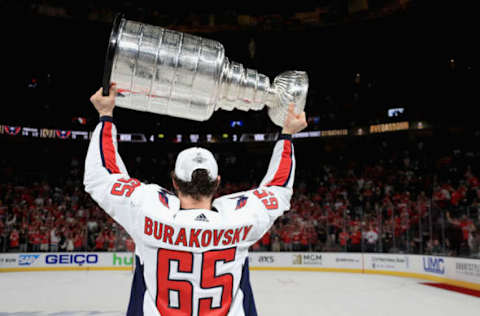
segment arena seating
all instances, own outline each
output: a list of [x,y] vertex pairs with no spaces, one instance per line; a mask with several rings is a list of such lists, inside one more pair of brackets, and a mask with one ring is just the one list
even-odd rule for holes
[[[467,147],[459,148],[454,141],[433,159],[428,159],[432,149],[438,150],[433,141],[418,139],[412,145],[406,135],[370,138],[362,142],[341,140],[344,149],[331,149],[331,143],[298,142],[296,146],[297,165],[294,195],[290,209],[259,242],[252,246],[252,251],[329,251],[419,253],[473,257],[480,257],[480,183],[478,177],[478,152]],[[78,155],[65,154],[49,160],[32,162],[31,158],[2,158],[0,173],[3,180],[0,186],[0,251],[108,251],[133,250],[133,242],[123,229],[104,213],[83,190],[82,179],[83,174],[82,147],[77,149]],[[263,159],[252,159],[245,153],[216,149],[223,181],[218,196],[253,188],[265,172],[271,146],[265,145],[262,153],[258,153]],[[130,173],[142,181],[150,180],[170,188],[168,175],[176,153],[149,153],[145,152],[124,155]],[[317,158],[305,153],[312,144],[322,147]],[[51,151],[56,152],[58,144],[50,143]],[[251,170],[243,175],[237,170]]]

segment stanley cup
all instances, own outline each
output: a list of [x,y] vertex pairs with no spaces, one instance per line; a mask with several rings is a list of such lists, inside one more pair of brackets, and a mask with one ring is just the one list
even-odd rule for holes
[[277,76],[272,85],[268,77],[252,69],[244,68],[242,64],[231,61],[225,57],[224,47],[217,41],[124,19],[118,15],[114,21],[106,57],[103,85],[107,95],[110,82],[116,82],[118,91],[116,105],[120,107],[201,121],[209,119],[215,110],[260,110],[266,105],[271,119],[277,126],[283,126],[289,103],[294,103],[298,114],[304,110],[308,87],[308,78],[306,72],[296,71],[287,71]]

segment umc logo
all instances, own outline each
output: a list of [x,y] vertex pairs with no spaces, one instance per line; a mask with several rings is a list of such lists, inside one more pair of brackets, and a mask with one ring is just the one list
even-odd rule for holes
[[437,274],[444,274],[445,272],[445,263],[443,258],[433,257],[423,257],[423,267],[424,271]]

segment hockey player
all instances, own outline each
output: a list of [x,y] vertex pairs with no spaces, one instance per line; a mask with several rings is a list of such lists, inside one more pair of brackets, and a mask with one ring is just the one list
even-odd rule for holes
[[103,97],[101,88],[90,99],[100,116],[100,121],[93,133],[86,158],[84,180],[85,189],[97,203],[125,229],[135,241],[136,269],[133,281],[127,315],[160,315],[164,316],[187,315],[257,315],[249,279],[248,258],[248,248],[266,233],[277,218],[290,208],[295,169],[295,159],[291,135],[304,129],[307,125],[304,112],[296,114],[291,104],[281,135],[275,145],[266,175],[256,189],[225,196],[212,200],[220,181],[217,164],[211,152],[197,147],[184,150],[177,157],[171,180],[177,194],[172,193],[157,185],[143,183],[130,177],[118,152],[116,128],[113,122],[113,111],[115,104],[116,86],[112,85],[108,97]]

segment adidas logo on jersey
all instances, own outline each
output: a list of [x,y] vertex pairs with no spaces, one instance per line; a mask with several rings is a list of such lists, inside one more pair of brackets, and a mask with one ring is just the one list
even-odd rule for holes
[[209,222],[208,218],[202,213],[196,217],[195,220],[198,221]]

